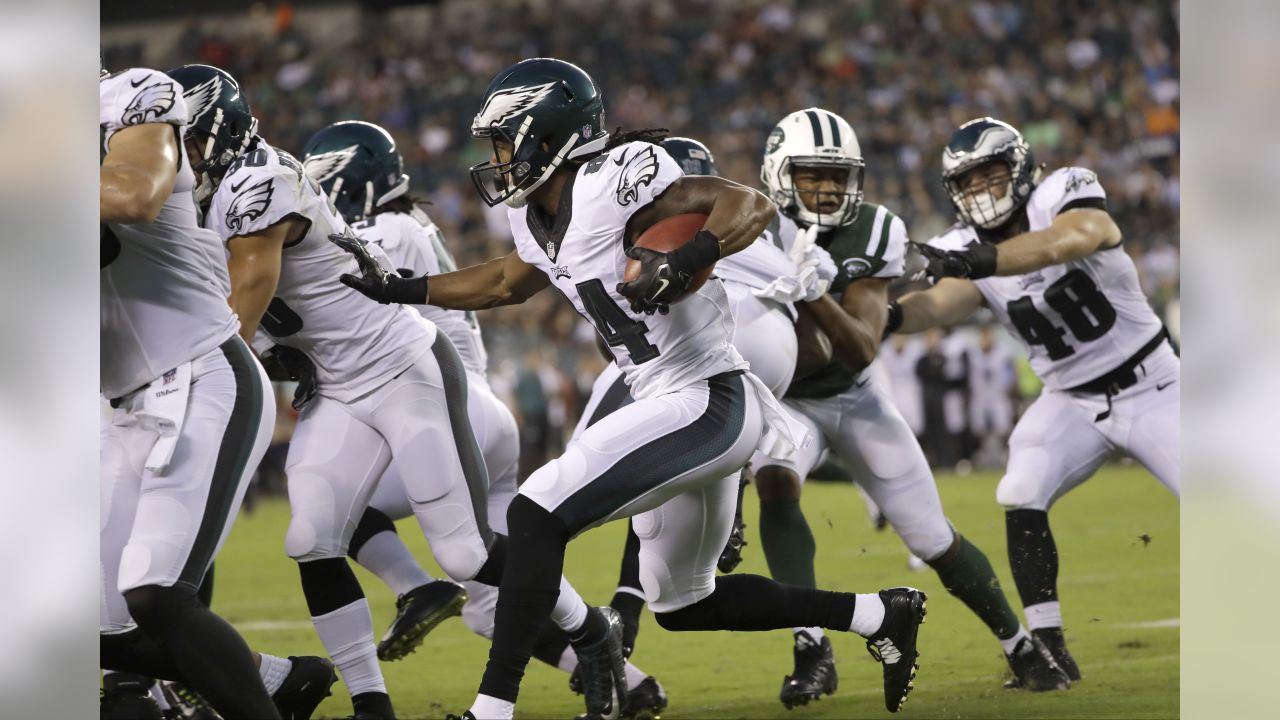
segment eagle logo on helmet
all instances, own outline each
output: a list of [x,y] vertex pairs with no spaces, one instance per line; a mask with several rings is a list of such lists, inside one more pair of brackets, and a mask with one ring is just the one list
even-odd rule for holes
[[658,161],[652,146],[648,146],[632,157],[620,174],[616,194],[617,202],[624,207],[638,200],[640,187],[651,183],[658,173]]
[[261,217],[269,207],[273,193],[273,179],[269,177],[252,186],[235,197],[227,211],[225,218],[226,224],[233,234],[239,234],[243,231],[245,223]]
[[207,81],[195,87],[184,92],[184,97],[188,110],[188,124],[193,125],[206,113],[211,109],[221,93],[222,87],[222,79],[216,75]]
[[121,119],[122,124],[126,126],[146,123],[158,119],[173,108],[176,98],[175,84],[165,79],[142,88],[125,109]]
[[327,181],[343,171],[354,158],[360,145],[352,145],[338,150],[311,155],[304,159],[303,166],[307,174],[318,182],[323,183]]
[[481,110],[476,116],[474,122],[475,127],[484,128],[496,125],[501,126],[508,119],[524,113],[550,94],[557,82],[549,82],[539,85],[521,86],[498,91],[489,96]]

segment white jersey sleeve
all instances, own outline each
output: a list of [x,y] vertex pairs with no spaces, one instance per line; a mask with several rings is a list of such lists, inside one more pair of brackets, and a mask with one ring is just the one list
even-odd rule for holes
[[1034,221],[1049,222],[1060,213],[1077,208],[1087,208],[1106,209],[1106,195],[1096,173],[1083,167],[1065,167],[1053,171],[1039,183],[1028,202],[1028,213]]
[[303,217],[304,195],[315,194],[314,182],[305,175],[292,157],[278,152],[263,143],[246,152],[232,164],[214,196],[205,222],[226,238],[260,233],[291,215]]
[[759,238],[742,250],[721,259],[715,265],[715,274],[727,283],[743,285],[753,290],[764,289],[780,277],[791,277],[796,275],[796,267],[783,247],[785,242],[789,243],[794,240],[795,226],[788,219],[790,240],[784,241],[781,236],[784,231],[783,216],[777,215]]
[[151,123],[163,123],[172,125],[179,129],[187,124],[187,109],[182,96],[183,90],[181,85],[163,73],[149,69],[135,68],[122,71],[102,78],[100,82],[100,124],[104,154],[111,137],[120,130],[130,126]]
[[891,215],[888,221],[887,245],[882,259],[883,264],[873,276],[880,278],[897,278],[903,276],[905,269],[905,261],[909,239],[904,221],[896,215]]

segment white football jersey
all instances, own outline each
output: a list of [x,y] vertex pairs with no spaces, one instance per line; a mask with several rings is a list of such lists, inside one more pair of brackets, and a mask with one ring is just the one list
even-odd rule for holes
[[[359,237],[382,247],[396,269],[406,269],[412,276],[433,275],[457,270],[456,263],[444,243],[444,238],[438,227],[425,212],[415,207],[411,213],[379,213],[354,224],[352,228]],[[413,306],[448,336],[459,353],[467,370],[483,380],[487,370],[487,354],[475,312],[450,310],[428,305]]]
[[543,214],[533,205],[507,210],[519,258],[545,272],[552,283],[593,326],[608,343],[634,397],[641,399],[673,391],[699,380],[748,366],[731,343],[734,327],[723,282],[713,278],[692,295],[671,306],[669,315],[632,313],[627,299],[617,292],[628,259],[624,253],[624,231],[629,218],[683,175],[678,165],[664,149],[650,143],[634,142],[621,145],[584,164],[565,186],[554,223],[545,223]]
[[227,304],[230,286],[223,248],[217,235],[200,227],[192,192],[195,180],[181,140],[187,116],[182,87],[165,74],[147,69],[128,69],[100,79],[100,111],[101,155],[105,157],[113,134],[134,124],[161,123],[172,125],[179,155],[179,165],[173,190],[154,222],[133,224],[106,224],[101,227],[100,315],[101,319],[100,376],[102,394],[115,399],[143,386],[177,366],[214,349],[238,331],[239,323]]
[[[427,352],[435,337],[435,326],[408,307],[378,304],[339,282],[342,273],[360,274],[355,259],[328,240],[328,235],[342,232],[348,227],[314,180],[306,176],[298,160],[258,139],[235,161],[215,191],[204,224],[219,233],[223,240],[258,233],[289,217],[301,218],[308,226],[301,239],[284,247],[280,276],[275,294],[259,325],[274,342],[304,351],[316,366],[317,393],[347,403],[385,383]],[[384,255],[380,260],[390,266]]]
[[[1096,251],[1086,257],[1019,276],[985,278],[975,281],[987,304],[1001,320],[1026,346],[1032,368],[1048,388],[1060,390],[1075,387],[1101,377],[1125,362],[1164,329],[1140,288],[1136,267],[1122,246]],[[1105,208],[1105,193],[1095,173],[1082,167],[1066,167],[1049,174],[1034,190],[1025,207],[1031,232],[1049,227],[1059,213],[1076,208]],[[959,250],[978,240],[976,232],[968,225],[956,225],[928,243],[946,250]]]

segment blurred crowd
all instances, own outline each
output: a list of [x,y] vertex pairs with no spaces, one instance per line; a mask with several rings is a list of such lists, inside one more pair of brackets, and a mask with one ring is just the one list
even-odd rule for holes
[[[727,177],[756,187],[764,141],[774,123],[790,111],[815,104],[842,114],[856,129],[867,164],[866,196],[903,216],[913,239],[924,240],[948,226],[954,217],[937,175],[940,150],[954,127],[975,116],[994,115],[1021,128],[1039,160],[1051,168],[1075,163],[1098,171],[1156,310],[1175,304],[1178,296],[1179,138],[1179,33],[1176,3],[1148,1],[1058,0],[947,2],[940,0],[862,0],[858,1],[748,0],[446,0],[413,11],[420,22],[404,22],[404,12],[361,11],[357,28],[329,33],[304,30],[291,4],[274,3],[268,23],[216,24],[190,19],[173,45],[127,44],[104,47],[106,66],[144,65],[166,68],[194,61],[222,66],[240,80],[269,141],[297,153],[311,133],[337,119],[365,119],[390,129],[406,158],[415,194],[425,199],[462,265],[507,253],[511,246],[503,212],[480,204],[465,169],[486,157],[488,146],[470,140],[468,129],[488,81],[498,70],[524,57],[548,55],[576,62],[594,76],[604,93],[608,124],[629,129],[660,127],[707,142]],[[601,364],[591,331],[556,295],[547,293],[522,307],[489,312],[483,319],[495,383],[518,410],[524,427],[546,435],[547,452],[556,452]]]

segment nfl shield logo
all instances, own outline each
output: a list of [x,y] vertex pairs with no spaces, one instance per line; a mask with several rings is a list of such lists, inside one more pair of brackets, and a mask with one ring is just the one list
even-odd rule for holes
[[592,129],[589,124],[583,126],[581,131],[581,135],[584,140],[590,138],[592,134]]
[[165,372],[162,377],[163,381],[165,385],[172,383],[176,378],[176,369],[172,369],[172,370]]

